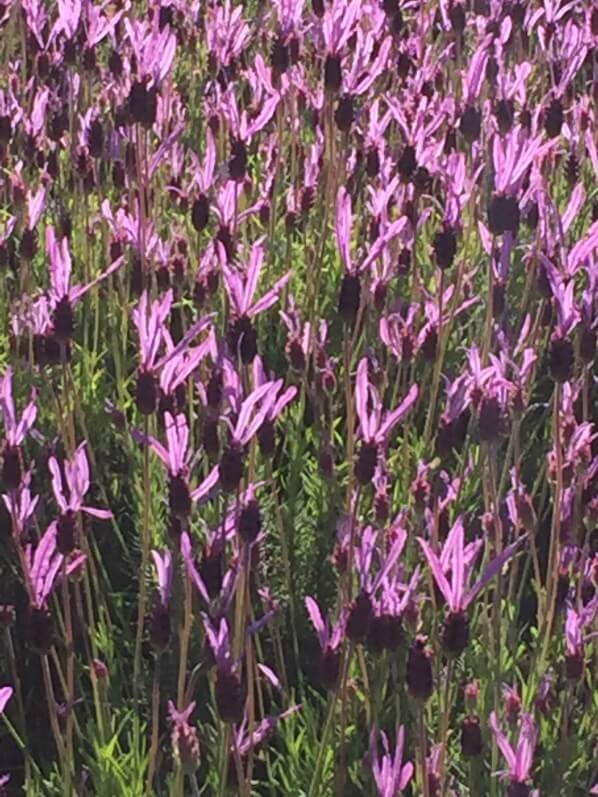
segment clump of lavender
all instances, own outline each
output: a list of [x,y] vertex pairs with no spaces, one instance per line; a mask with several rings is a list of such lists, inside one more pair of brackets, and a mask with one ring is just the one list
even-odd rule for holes
[[14,793],[211,793],[394,794],[551,794],[557,786],[595,793],[598,470],[596,347],[598,323],[598,150],[596,139],[598,11],[592,3],[395,0],[282,0],[252,8],[226,0],[103,4],[0,1],[0,339],[1,373],[0,628],[4,677],[0,697],[3,767]]

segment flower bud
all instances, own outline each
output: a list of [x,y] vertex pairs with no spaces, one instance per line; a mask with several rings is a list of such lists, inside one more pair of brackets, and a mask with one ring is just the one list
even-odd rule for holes
[[471,758],[479,756],[482,752],[483,746],[479,717],[475,715],[470,715],[463,720],[461,731],[461,749],[463,757]]
[[549,368],[552,378],[559,383],[563,383],[570,380],[573,375],[575,357],[573,345],[569,339],[563,336],[557,335],[552,338],[549,350]]
[[445,652],[449,655],[458,656],[464,651],[468,644],[469,640],[469,623],[467,615],[464,611],[456,612],[451,611],[446,616],[443,626],[442,641]]
[[371,443],[363,442],[360,447],[355,465],[355,475],[358,482],[363,486],[368,485],[373,479],[378,458],[378,449],[376,445]]
[[19,488],[22,478],[21,452],[19,446],[10,445],[6,444],[3,452],[2,473],[2,480],[5,486],[9,490],[15,490]]
[[59,516],[57,523],[57,532],[56,539],[58,551],[66,557],[74,550],[76,543],[76,533],[75,514],[70,510]]
[[140,413],[144,415],[149,415],[153,413],[157,407],[158,397],[158,388],[156,379],[153,373],[143,369],[138,371],[135,395],[136,405]]
[[431,659],[431,652],[425,647],[425,637],[418,636],[409,651],[407,662],[406,678],[409,694],[415,699],[423,702],[427,701],[433,692],[433,679]]
[[153,649],[159,654],[163,653],[169,646],[171,638],[171,627],[170,612],[168,606],[158,601],[154,607],[150,618],[149,631],[149,639]]
[[523,783],[512,782],[508,787],[507,792],[507,797],[530,797],[531,793],[531,788]]
[[572,654],[568,653],[565,657],[565,672],[568,680],[576,682],[582,680],[585,665],[583,653],[582,651],[577,651]]
[[363,642],[367,636],[373,615],[373,608],[370,596],[363,588],[351,605],[347,621],[346,630],[347,637],[354,642]]
[[404,638],[404,634],[401,617],[394,615],[383,613],[381,615],[373,616],[371,620],[367,636],[366,644],[371,651],[375,653],[381,653],[386,650],[393,652],[397,651]]
[[102,661],[98,659],[94,659],[92,664],[95,676],[100,683],[103,684],[107,683],[109,675],[109,671],[107,665]]
[[252,363],[258,351],[257,346],[257,333],[250,319],[246,316],[241,316],[232,320],[227,331],[227,341],[230,349],[234,356],[240,355],[242,363],[247,365]]
[[30,646],[33,652],[42,655],[48,654],[53,644],[54,628],[52,616],[49,610],[45,608],[30,607],[27,619],[27,635]]
[[168,490],[169,506],[172,514],[181,519],[188,517],[191,513],[192,504],[190,490],[187,482],[183,475],[179,474],[175,476],[170,476]]
[[338,303],[338,311],[341,318],[345,324],[352,327],[355,324],[360,305],[361,293],[361,286],[359,276],[355,274],[345,273],[341,285]]
[[459,128],[466,141],[471,144],[479,138],[481,131],[481,124],[482,118],[481,111],[477,108],[469,104],[464,110],[459,123]]
[[324,85],[327,90],[334,93],[338,92],[342,85],[341,63],[341,59],[339,55],[329,53],[326,57],[324,68]]
[[333,691],[337,685],[340,668],[340,650],[327,647],[321,653],[319,665],[319,676],[322,686],[329,691]]
[[554,138],[560,135],[561,130],[564,120],[563,108],[560,99],[554,98],[544,113],[544,128],[548,137],[550,138]]
[[171,739],[174,756],[181,768],[184,774],[193,776],[199,766],[200,760],[200,750],[198,737],[196,728],[192,727],[185,721],[177,721],[174,725]]
[[238,527],[238,531],[239,535],[244,542],[248,544],[253,543],[257,538],[261,530],[262,525],[261,514],[257,500],[250,500],[241,510],[239,514]]
[[220,669],[217,673],[216,679],[215,692],[216,705],[219,716],[223,722],[237,723],[241,721],[243,716],[244,702],[243,690],[239,676],[233,672]]
[[221,486],[224,491],[232,492],[237,489],[243,475],[243,453],[241,448],[233,442],[223,453],[218,466]]

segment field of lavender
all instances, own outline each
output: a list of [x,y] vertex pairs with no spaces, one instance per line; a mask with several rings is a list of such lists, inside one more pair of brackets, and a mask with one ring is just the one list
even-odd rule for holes
[[598,793],[598,108],[598,4],[591,0],[192,0],[0,0],[0,794],[51,797],[213,796],[306,797],[581,797]]

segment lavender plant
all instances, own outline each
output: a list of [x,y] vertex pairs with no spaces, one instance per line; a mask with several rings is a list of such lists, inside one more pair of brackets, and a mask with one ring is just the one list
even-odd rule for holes
[[598,793],[598,258],[598,6],[594,0],[327,0],[111,2],[0,0],[0,564],[0,794],[348,797],[363,795],[574,797]]

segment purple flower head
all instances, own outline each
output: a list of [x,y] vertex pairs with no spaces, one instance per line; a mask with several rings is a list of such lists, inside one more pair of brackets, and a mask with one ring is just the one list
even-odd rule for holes
[[513,783],[525,783],[529,778],[533,762],[533,756],[537,738],[537,730],[532,716],[526,713],[522,714],[518,741],[516,747],[512,747],[507,737],[501,729],[496,715],[493,711],[490,716],[489,723],[498,745],[506,761],[508,769],[504,772],[500,773],[503,778],[508,779]]
[[[405,734],[404,727],[400,726],[396,731],[396,742],[394,755],[391,754],[388,737],[384,732],[378,733],[377,727],[373,727],[370,734],[369,751],[372,770],[380,797],[395,797],[404,790],[411,780],[414,772],[413,764],[409,762],[403,763],[404,741]],[[382,743],[384,752],[381,759],[379,753],[379,738]]]
[[[141,295],[138,305],[133,311],[132,316],[138,332],[140,351],[140,369],[147,371],[158,371],[175,358],[187,350],[190,342],[201,332],[210,326],[212,316],[209,315],[201,318],[192,325],[177,345],[172,347],[172,340],[164,325],[169,317],[172,305],[173,295],[172,290],[168,290],[162,299],[155,300],[149,305],[149,297],[146,291]],[[167,350],[163,357],[158,360],[158,354],[163,343]],[[203,356],[204,350],[200,346]]]
[[168,470],[169,478],[169,495],[170,507],[173,514],[179,517],[187,517],[190,513],[192,503],[207,498],[212,492],[219,480],[219,474],[217,465],[212,469],[204,480],[194,489],[190,490],[188,483],[189,475],[195,458],[189,449],[189,428],[185,413],[180,413],[174,416],[167,410],[164,414],[164,422],[167,444],[165,446],[155,438],[137,429],[132,430],[133,437],[138,442],[148,444],[161,460]]
[[110,511],[84,505],[83,500],[90,486],[89,468],[85,451],[86,443],[84,442],[79,445],[71,459],[64,462],[64,480],[57,459],[51,456],[47,464],[52,477],[52,485],[54,494],[61,513],[65,514],[70,513],[83,512],[99,519],[109,519],[113,516]]
[[230,86],[224,93],[222,98],[221,107],[230,128],[233,138],[231,157],[229,161],[229,171],[232,183],[245,175],[247,154],[246,147],[253,137],[269,123],[275,112],[280,99],[280,93],[276,92],[265,98],[258,108],[256,115],[250,120],[246,110],[239,111],[234,87]]
[[190,718],[196,706],[195,700],[191,702],[182,710],[177,709],[173,702],[168,700],[168,717],[173,729],[171,738],[174,755],[182,769],[184,773],[194,776],[195,771],[199,765],[200,759],[200,748],[196,728],[189,723]]
[[192,701],[184,710],[178,710],[172,701],[168,700],[168,712],[169,720],[174,724],[179,724],[188,723],[189,720],[196,706],[195,701]]
[[236,532],[236,505],[227,515],[223,524],[212,530],[208,530],[206,543],[204,544],[202,560],[198,568],[195,563],[189,534],[184,530],[181,535],[180,548],[186,572],[204,602],[209,607],[215,598],[220,612],[225,612],[228,608],[233,597],[239,571],[235,563],[224,573],[223,555],[226,543],[234,539]]
[[12,696],[13,692],[13,688],[10,686],[0,687],[0,714],[4,713],[6,706],[8,702]]
[[36,394],[32,389],[31,400],[18,420],[16,415],[13,398],[12,369],[8,368],[0,380],[0,408],[4,421],[6,444],[11,447],[19,446],[34,424],[37,415]]
[[580,314],[575,303],[575,285],[573,279],[564,279],[560,272],[544,257],[543,262],[551,287],[558,319],[558,324],[555,332],[558,337],[565,337],[573,330],[580,320]]
[[579,656],[583,657],[584,642],[589,638],[597,634],[585,634],[585,629],[591,625],[598,610],[598,596],[592,599],[584,608],[578,611],[570,606],[567,609],[565,625],[565,635],[567,655],[571,657]]
[[[262,742],[269,737],[274,730],[278,722],[285,719],[294,713],[300,710],[301,706],[296,705],[279,714],[268,716],[261,720],[254,728],[251,734],[247,731],[247,718],[245,714],[242,721],[233,731],[235,735],[236,748],[241,757],[245,757]],[[231,745],[231,751],[235,750]]]
[[24,478],[20,486],[15,490],[11,490],[9,494],[3,495],[3,499],[6,506],[11,517],[13,525],[13,534],[19,539],[28,532],[29,524],[39,500],[39,495],[32,498],[29,486],[30,477],[28,473]]
[[475,344],[468,350],[468,364],[470,373],[468,395],[474,407],[479,408],[484,398],[496,397],[501,406],[505,406],[509,392],[512,388],[512,383],[503,375],[503,364],[498,358],[491,358],[490,366],[482,367],[479,351]]
[[[209,340],[207,339],[195,347],[190,347],[185,351],[180,351],[164,364],[160,373],[159,382],[162,398],[169,398],[173,396],[177,390],[198,367],[200,363],[209,351]],[[170,335],[164,328],[163,335],[167,351],[172,351],[175,347]]]
[[[25,553],[33,607],[37,609],[44,609],[48,599],[56,583],[64,561],[64,556],[57,551],[57,524],[53,521],[41,538],[34,552],[31,545],[27,546]],[[79,554],[70,560],[66,568],[67,576],[80,567],[86,558],[84,554]]]
[[43,212],[46,194],[46,190],[44,186],[40,185],[36,193],[29,191],[27,195],[27,206],[28,228],[29,230],[33,230],[36,226]]
[[[452,569],[452,556],[454,549],[454,545],[459,543],[464,531],[463,527],[462,518],[458,517],[447,536],[440,558],[441,565],[445,574],[449,574]],[[467,544],[463,549],[463,557],[465,576],[466,581],[476,561],[479,553],[483,546],[483,540],[479,539]],[[441,507],[439,511],[444,511],[445,507]]]
[[154,86],[159,85],[169,72],[173,63],[176,50],[177,38],[167,25],[161,31],[155,27],[151,30],[149,23],[137,21],[126,16],[124,21],[127,34],[136,58],[138,74],[143,78],[147,76],[151,78]]
[[234,424],[229,419],[225,418],[230,430],[232,444],[243,448],[258,431],[262,425],[277,401],[279,392],[282,385],[282,380],[264,382],[247,396],[240,406],[238,415]]
[[[263,424],[258,433],[258,438],[260,445],[260,449],[265,457],[274,454],[275,440],[274,424],[276,420],[282,413],[286,406],[294,400],[297,394],[297,388],[293,386],[283,389],[282,378],[273,383],[277,388],[277,397],[270,406],[266,414]],[[253,362],[253,368],[254,384],[256,388],[266,384],[273,384],[268,379],[267,374],[264,368],[260,357],[258,355]],[[274,388],[272,390],[274,394]]]
[[346,274],[358,276],[367,270],[377,258],[381,256],[391,240],[397,237],[405,227],[407,221],[404,216],[397,220],[387,225],[383,233],[379,235],[374,243],[369,249],[366,256],[359,265],[354,262],[351,253],[351,236],[353,220],[351,197],[345,188],[341,186],[337,194],[336,203],[336,215],[335,226],[337,245]]
[[[464,530],[462,520],[459,518],[446,541],[439,558],[425,539],[417,538],[424,553],[438,587],[452,613],[459,613],[465,611],[494,576],[498,574],[504,565],[517,551],[525,540],[526,534],[519,537],[517,541],[508,546],[488,564],[475,584],[468,591],[467,587],[473,563],[467,561],[476,558],[481,546],[474,549],[464,546]],[[450,582],[445,573],[443,562],[450,563]]]
[[172,588],[173,574],[173,562],[171,552],[166,548],[163,553],[153,550],[152,555],[154,562],[158,583],[158,588],[160,596],[160,600],[163,607],[167,607],[169,602]]
[[355,389],[355,404],[360,426],[360,433],[363,441],[370,445],[385,446],[393,429],[405,416],[416,402],[419,393],[417,385],[412,385],[406,396],[396,409],[383,414],[382,405],[378,393],[368,380],[368,359],[364,356],[358,365]]
[[382,341],[389,349],[399,362],[403,361],[407,362],[411,361],[416,353],[416,341],[413,331],[415,320],[420,307],[414,303],[409,306],[404,315],[400,313],[392,313],[380,319],[379,326],[379,334]]
[[550,148],[550,143],[544,145],[541,135],[530,140],[525,130],[518,126],[503,137],[495,134],[493,142],[493,159],[496,178],[495,183],[496,193],[515,197],[523,183],[528,168]]
[[253,298],[256,290],[264,259],[264,251],[261,238],[252,247],[243,277],[236,270],[229,266],[224,266],[223,272],[226,286],[234,314],[240,317],[253,318],[270,307],[277,301],[280,291],[290,278],[292,272],[287,272],[262,298],[254,302]]
[[[138,305],[133,311],[133,319],[138,331],[140,355],[136,392],[136,403],[142,414],[151,414],[156,408],[158,396],[156,374],[175,360],[177,364],[169,369],[165,375],[163,385],[167,389],[179,383],[195,368],[207,349],[202,344],[181,360],[181,356],[186,353],[193,338],[210,325],[211,316],[202,317],[192,325],[177,344],[173,346],[172,338],[164,326],[170,313],[173,297],[170,289],[161,300],[155,300],[150,306],[147,291],[141,295]],[[163,343],[167,352],[158,360],[158,356]]]
[[488,60],[488,45],[490,42],[490,37],[486,37],[477,48],[471,58],[467,72],[463,76],[463,95],[466,107],[474,104],[478,98],[483,83],[487,60]]
[[335,0],[326,10],[322,26],[322,33],[327,50],[330,55],[338,55],[350,38],[357,25],[360,8],[360,3],[354,0],[348,4],[342,0]]
[[202,615],[206,634],[213,653],[217,668],[221,673],[232,673],[238,671],[239,663],[233,659],[231,641],[228,623],[225,618],[221,618],[217,627],[212,622],[206,615]]
[[106,278],[122,265],[125,260],[121,257],[117,258],[106,270],[93,280],[85,285],[70,286],[72,263],[69,250],[68,241],[66,237],[58,244],[53,227],[47,227],[46,232],[46,248],[49,259],[50,277],[50,288],[49,297],[52,310],[52,321],[55,334],[58,340],[67,341],[72,337],[73,325],[72,308],[91,288]]
[[190,537],[187,531],[183,531],[181,535],[180,542],[181,555],[184,563],[186,572],[192,583],[196,588],[204,601],[208,606],[210,603],[210,596],[203,580],[198,571],[194,561]]
[[316,632],[322,653],[329,650],[334,652],[338,650],[343,639],[345,631],[346,619],[346,613],[343,612],[335,625],[330,629],[328,625],[323,620],[320,609],[316,601],[308,595],[305,599],[305,605],[309,615],[312,624]]
[[298,371],[302,371],[307,365],[311,349],[311,326],[310,322],[302,322],[294,300],[291,296],[289,299],[287,311],[280,311],[280,315],[286,326],[288,331],[288,337],[286,347],[287,358],[291,366]]
[[[372,526],[368,526],[363,530],[360,542],[355,551],[355,565],[361,588],[372,595],[381,587],[398,560],[404,548],[407,538],[407,533],[402,527],[397,526],[394,531],[394,539],[386,556],[381,556],[381,547],[378,543],[379,533]],[[371,571],[375,553],[377,553],[380,565],[376,575],[372,576]]]
[[534,528],[536,523],[536,515],[531,498],[519,476],[516,468],[512,468],[510,472],[512,488],[507,495],[505,501],[510,520],[515,528],[521,528],[531,532]]
[[250,38],[250,29],[243,16],[243,8],[239,6],[234,7],[229,0],[225,0],[223,4],[209,8],[206,20],[206,39],[209,52],[221,66],[228,67],[233,60],[238,58],[244,49]]
[[[343,86],[345,98],[362,95],[368,91],[374,82],[383,72],[387,66],[389,54],[392,46],[392,40],[390,36],[384,38],[381,43],[370,31],[364,32],[362,28],[358,28],[356,32],[356,42],[353,50],[351,64],[344,77]],[[375,44],[377,48],[377,54],[374,58],[373,52]]]
[[144,292],[141,296],[137,307],[133,311],[132,316],[138,332],[141,357],[141,367],[145,370],[153,370],[156,366],[156,362],[162,339],[164,325],[169,316],[173,298],[172,290],[169,290],[162,299],[153,301],[150,307],[148,293]]

